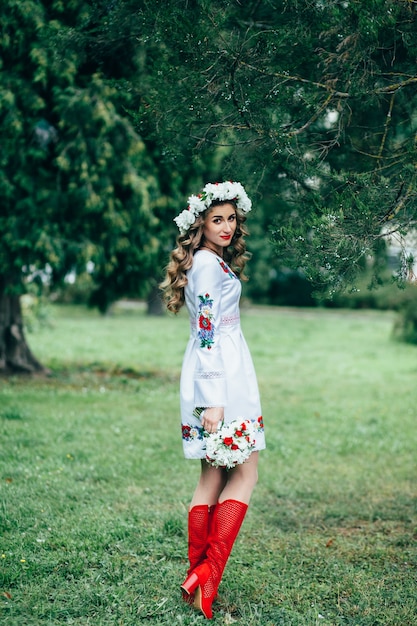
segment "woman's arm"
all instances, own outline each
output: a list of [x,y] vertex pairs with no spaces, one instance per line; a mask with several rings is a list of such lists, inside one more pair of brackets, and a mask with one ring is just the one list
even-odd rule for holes
[[222,284],[223,276],[216,258],[206,255],[195,260],[196,265],[193,274],[193,293],[196,301],[197,355],[197,363],[194,378],[194,401],[195,407],[206,407],[201,419],[202,426],[209,432],[214,432],[223,419],[224,409],[227,403],[227,391],[221,342],[220,327],[222,312]]

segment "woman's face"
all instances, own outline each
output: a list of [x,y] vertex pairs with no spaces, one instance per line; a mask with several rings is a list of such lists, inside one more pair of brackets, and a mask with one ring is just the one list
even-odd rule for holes
[[236,209],[230,202],[225,204],[214,206],[208,213],[205,219],[203,233],[205,239],[205,243],[220,255],[226,247],[230,244],[237,227]]

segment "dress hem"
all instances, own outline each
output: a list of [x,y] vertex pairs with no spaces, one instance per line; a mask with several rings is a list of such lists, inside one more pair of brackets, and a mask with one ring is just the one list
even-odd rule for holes
[[[206,457],[206,455],[202,456],[188,456],[184,455],[184,458],[187,460],[204,460]],[[256,448],[251,451],[253,452],[259,452],[265,449],[266,449],[266,445],[265,445],[261,447],[256,447]]]

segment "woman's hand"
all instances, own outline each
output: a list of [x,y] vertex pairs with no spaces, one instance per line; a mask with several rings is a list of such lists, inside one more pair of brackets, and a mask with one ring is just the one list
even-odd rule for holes
[[210,433],[217,432],[219,425],[223,422],[224,416],[224,407],[210,407],[206,408],[202,416],[201,422],[202,426],[206,432]]

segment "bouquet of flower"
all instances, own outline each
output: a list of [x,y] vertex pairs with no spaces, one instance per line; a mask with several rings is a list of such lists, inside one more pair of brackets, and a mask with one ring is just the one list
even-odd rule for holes
[[248,459],[255,446],[255,429],[253,423],[249,420],[242,420],[238,419],[228,424],[223,424],[216,433],[206,434],[206,459],[212,466],[230,469],[242,463]]

